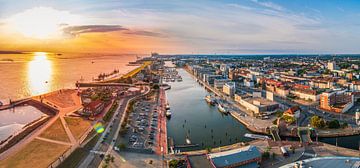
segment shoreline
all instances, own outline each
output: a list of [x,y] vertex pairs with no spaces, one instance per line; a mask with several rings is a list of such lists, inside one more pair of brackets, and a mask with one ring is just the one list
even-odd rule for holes
[[[67,88],[65,89],[59,89],[36,95],[29,96],[24,98],[21,98],[17,100],[11,101],[11,105],[10,103],[0,106],[0,111],[5,110],[10,108],[14,108],[23,104],[31,103],[28,104],[38,109],[45,114],[48,115],[47,120],[42,119],[35,123],[31,122],[27,123],[26,126],[30,124],[31,130],[27,129],[22,129],[21,131],[14,133],[7,138],[2,142],[2,146],[1,150],[4,150],[0,154],[0,159],[5,158],[9,156],[9,152],[14,152],[14,150],[19,151],[23,147],[29,142],[36,138],[29,138],[32,136],[36,137],[39,133],[39,130],[47,128],[49,126],[50,120],[52,120],[59,117],[60,110],[57,108],[68,110],[76,110],[74,109],[67,109],[56,105],[51,102],[43,101],[40,99],[49,95],[62,91],[71,90],[76,91],[76,88]],[[119,77],[120,80],[125,76],[132,77],[139,72],[145,67],[149,65],[152,62],[148,62],[141,64],[144,66],[134,68],[134,69]],[[4,147],[10,142],[11,142],[10,146]],[[78,145],[74,145],[70,148],[72,149]],[[20,144],[20,148],[13,148],[19,146]],[[35,128],[31,127],[36,124]],[[14,139],[17,143],[13,143]],[[44,121],[46,122],[39,122]]]

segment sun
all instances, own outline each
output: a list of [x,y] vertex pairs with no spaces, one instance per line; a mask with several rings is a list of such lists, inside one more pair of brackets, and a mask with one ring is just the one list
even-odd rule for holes
[[9,19],[9,23],[14,30],[20,33],[26,37],[39,39],[43,39],[60,37],[62,34],[61,29],[61,25],[68,24],[76,24],[80,18],[76,15],[73,15],[66,11],[61,11],[48,7],[37,7],[30,9],[26,10],[23,12],[15,15]]

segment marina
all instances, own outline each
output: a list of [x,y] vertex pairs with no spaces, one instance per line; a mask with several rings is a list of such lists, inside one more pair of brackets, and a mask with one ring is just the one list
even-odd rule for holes
[[[171,85],[171,89],[167,91],[167,97],[169,102],[171,102],[171,108],[172,114],[171,118],[167,123],[167,132],[170,139],[170,145],[173,144],[174,150],[187,151],[203,149],[208,147],[215,148],[221,146],[233,144],[239,142],[246,142],[252,139],[243,136],[249,132],[245,126],[229,115],[225,115],[219,112],[216,106],[210,106],[204,99],[205,96],[210,94],[200,85],[199,85],[193,77],[183,69],[177,69],[178,73],[182,76],[183,82],[168,83]],[[188,139],[192,144],[187,144]]]

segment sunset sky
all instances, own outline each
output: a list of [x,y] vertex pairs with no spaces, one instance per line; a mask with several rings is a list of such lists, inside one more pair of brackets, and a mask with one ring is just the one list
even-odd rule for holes
[[356,0],[316,0],[237,0],[212,1],[194,0],[157,0],[153,1],[139,0],[25,0],[18,1],[11,0],[0,0],[0,51],[40,51],[63,52],[89,52],[132,53],[145,54],[155,51],[162,53],[217,54],[279,53],[360,53],[360,1]]

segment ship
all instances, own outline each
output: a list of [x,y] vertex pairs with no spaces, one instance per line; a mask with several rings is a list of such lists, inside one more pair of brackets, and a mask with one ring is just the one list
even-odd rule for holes
[[248,138],[257,139],[265,140],[272,139],[270,137],[263,135],[254,134],[246,133],[244,136]]
[[165,86],[164,87],[165,90],[170,90],[171,88],[171,86],[169,85],[167,85]]
[[223,113],[226,114],[228,113],[228,111],[220,102],[218,105],[218,110]]
[[166,117],[170,118],[171,116],[171,112],[172,111],[168,110],[166,112]]
[[214,98],[210,95],[207,95],[205,98],[206,102],[207,102],[212,105],[215,105],[215,101],[216,102]]
[[168,110],[170,109],[170,106],[168,102],[165,107],[167,111]]

